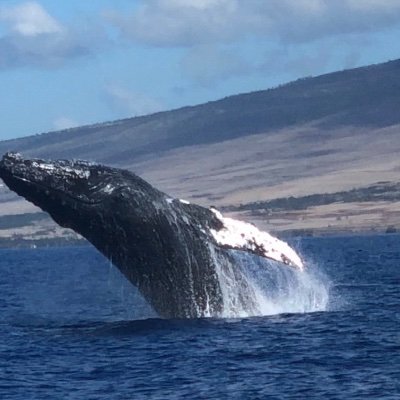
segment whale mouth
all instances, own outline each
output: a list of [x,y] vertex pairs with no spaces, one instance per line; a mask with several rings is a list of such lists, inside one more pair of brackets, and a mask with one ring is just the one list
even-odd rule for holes
[[35,182],[28,179],[16,176],[11,177],[16,180],[24,183],[32,187],[36,188],[36,192],[43,192],[51,199],[56,200],[57,196],[62,197],[69,199],[75,202],[88,205],[97,205],[103,203],[105,199],[97,199],[99,200],[91,199],[85,199],[74,194],[69,192],[58,189],[52,188],[43,184],[39,182]]

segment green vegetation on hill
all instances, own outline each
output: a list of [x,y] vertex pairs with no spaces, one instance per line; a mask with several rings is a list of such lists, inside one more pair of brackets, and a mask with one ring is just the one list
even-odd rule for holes
[[12,215],[6,215],[0,216],[0,229],[5,229],[18,228],[30,225],[41,222],[41,221],[48,220],[49,218],[48,214],[43,212],[39,212],[37,213],[28,213]]
[[267,201],[261,201],[244,204],[237,206],[228,206],[223,209],[226,211],[260,211],[258,210],[276,211],[304,210],[311,207],[326,205],[337,203],[367,202],[376,201],[400,201],[400,183],[381,182],[372,186],[333,193],[315,194],[299,197],[293,197],[279,198]]

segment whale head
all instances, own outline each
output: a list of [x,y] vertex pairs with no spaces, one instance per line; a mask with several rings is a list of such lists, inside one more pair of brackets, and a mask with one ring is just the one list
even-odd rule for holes
[[[139,177],[128,171],[109,167],[85,161],[64,160],[48,161],[37,159],[25,159],[18,153],[6,153],[0,162],[0,176],[10,189],[42,209],[48,212],[59,225],[73,229],[84,236],[91,236],[91,231],[97,235],[101,234],[102,228],[111,223],[110,216],[115,219],[117,210],[124,210],[124,205],[129,207],[129,215],[125,214],[126,219],[143,215],[144,211],[142,208],[148,208],[147,198],[157,199],[164,195]],[[116,210],[114,204],[119,204]]]
[[[107,257],[117,264],[126,265],[129,257],[130,263],[143,264],[144,254],[152,244],[149,238],[155,225],[151,223],[156,217],[157,204],[165,195],[131,172],[85,161],[25,159],[18,153],[6,153],[0,161],[0,177],[10,189],[48,213],[60,226],[71,229],[83,236]],[[130,269],[128,278],[136,284],[136,269]]]

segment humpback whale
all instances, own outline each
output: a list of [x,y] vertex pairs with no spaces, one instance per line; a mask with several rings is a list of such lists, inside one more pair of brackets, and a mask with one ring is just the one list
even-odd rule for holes
[[292,267],[302,269],[303,265],[301,259],[289,245],[248,223],[225,217],[214,208],[207,208],[172,197],[156,189],[140,177],[129,171],[84,161],[25,159],[18,153],[6,153],[0,161],[0,177],[10,189],[45,211],[60,225],[74,230],[90,242],[113,263],[132,284],[136,286],[144,297],[161,317],[172,318],[187,318],[222,315],[224,303],[220,280],[221,269],[228,268],[243,289],[237,301],[246,302],[251,295],[245,279],[241,279],[232,250],[246,252],[277,261]]

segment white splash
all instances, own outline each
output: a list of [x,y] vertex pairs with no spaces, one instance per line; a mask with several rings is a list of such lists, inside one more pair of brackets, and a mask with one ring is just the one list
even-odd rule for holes
[[267,258],[282,262],[289,265],[297,267],[303,271],[303,262],[296,252],[285,242],[278,239],[266,232],[260,230],[252,224],[230,218],[224,217],[218,210],[211,208],[214,213],[223,224],[223,228],[219,230],[210,229],[211,233],[218,244],[231,248],[249,251]]
[[235,318],[270,315],[289,313],[304,313],[322,311],[327,311],[329,303],[329,284],[325,278],[317,275],[313,269],[307,268],[304,272],[297,269],[284,267],[275,262],[238,251],[233,251],[233,264],[219,257],[216,253],[212,251],[217,267],[217,272],[223,299],[223,309],[219,316],[225,318]]

